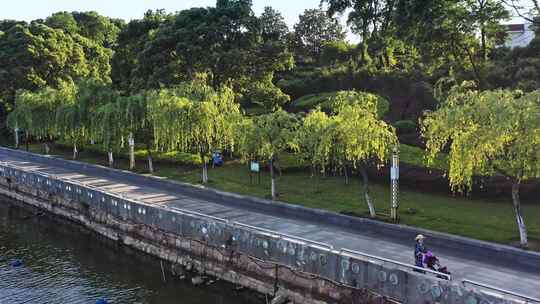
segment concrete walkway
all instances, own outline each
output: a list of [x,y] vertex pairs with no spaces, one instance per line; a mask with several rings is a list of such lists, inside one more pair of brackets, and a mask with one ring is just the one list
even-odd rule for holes
[[[20,157],[8,156],[0,150],[0,161],[10,163],[31,170],[35,170],[56,175],[64,179],[68,179],[113,193],[120,194],[131,199],[170,208],[181,208],[246,224],[273,230],[283,233],[331,244],[336,248],[346,248],[360,251],[365,253],[412,264],[413,256],[414,240],[378,236],[375,232],[358,231],[299,219],[282,217],[278,215],[247,210],[218,201],[210,201],[187,195],[180,191],[167,191],[157,186],[150,187],[144,184],[128,183],[121,180],[114,180],[104,174],[89,174],[85,172],[78,172],[48,165],[41,163],[29,162]],[[534,270],[500,264],[496,260],[479,257],[467,256],[466,249],[458,250],[430,248],[441,260],[442,264],[448,266],[455,279],[467,279],[501,288],[540,299],[540,273]],[[428,238],[426,246],[430,247]]]

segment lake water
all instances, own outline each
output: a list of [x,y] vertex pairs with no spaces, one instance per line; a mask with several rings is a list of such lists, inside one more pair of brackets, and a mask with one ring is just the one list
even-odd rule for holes
[[[190,282],[168,277],[164,283],[159,260],[114,244],[72,224],[62,222],[45,215],[36,215],[34,211],[24,210],[9,204],[6,199],[0,197],[0,304],[87,303],[95,304],[98,299],[106,299],[108,303],[126,303],[225,304],[264,303],[251,293],[234,291],[234,286],[220,282],[207,286],[193,286]],[[13,267],[12,262],[17,259],[22,260],[22,267]]]

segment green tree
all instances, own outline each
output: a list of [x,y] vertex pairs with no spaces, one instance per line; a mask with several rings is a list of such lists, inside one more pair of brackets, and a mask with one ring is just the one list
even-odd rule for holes
[[332,127],[333,119],[318,108],[309,113],[302,121],[302,125],[298,132],[298,138],[300,149],[300,155],[305,159],[309,161],[311,168],[311,176],[318,175],[318,171],[324,173],[330,161],[331,153],[334,140],[332,137]]
[[112,95],[108,103],[103,104],[95,109],[92,114],[93,118],[92,129],[92,137],[98,141],[107,152],[108,158],[108,163],[110,167],[114,167],[114,158],[113,153],[119,151],[122,145],[124,140],[127,136],[127,129],[122,118],[123,110],[121,107],[122,103],[117,101],[116,96]]
[[437,153],[450,146],[448,179],[453,190],[462,191],[472,189],[474,175],[493,176],[497,175],[506,177],[512,181],[512,199],[522,247],[527,247],[527,232],[522,213],[519,195],[520,185],[530,179],[540,177],[540,115],[540,91],[535,91],[524,95],[519,91],[500,90],[492,91],[477,91],[461,86],[455,86],[446,100],[437,111],[428,114],[422,123],[422,134],[427,141],[428,160],[433,161]]
[[7,116],[7,126],[13,129],[23,129],[26,133],[28,142],[28,136],[32,136],[44,142],[45,153],[49,153],[50,149],[50,143],[56,138],[56,110],[62,105],[68,103],[74,100],[75,92],[75,87],[66,83],[58,89],[46,88],[35,92],[25,91],[19,91],[15,100],[15,109]]
[[33,110],[36,97],[32,93],[25,91],[23,91],[18,93],[15,99],[15,105],[13,111],[7,115],[6,123],[8,127],[14,130],[15,148],[18,149],[19,147],[19,139],[20,137],[18,132],[21,128],[24,130],[31,130],[33,122],[32,110]]
[[276,41],[286,43],[286,37],[289,32],[289,29],[281,13],[269,6],[266,6],[263,12],[259,18],[259,20],[261,35],[264,41]]
[[7,30],[0,40],[0,95],[8,102],[13,100],[16,91],[20,89],[27,90],[35,90],[49,86],[55,88],[65,82],[72,82],[88,73],[85,57],[84,49],[74,41],[72,37],[61,31],[33,21],[30,25],[24,25],[18,24]]
[[218,92],[212,93],[204,99],[199,100],[195,100],[191,114],[190,128],[191,132],[191,145],[197,148],[203,163],[202,181],[205,185],[208,181],[208,170],[207,165],[209,160],[209,156],[216,150],[226,150],[233,151],[236,137],[235,131],[240,115],[239,105],[235,101],[233,90],[227,87],[222,87]]
[[299,17],[299,22],[294,25],[294,42],[296,46],[296,53],[309,57],[315,60],[318,60],[324,46],[327,42],[345,40],[345,32],[337,20],[330,17],[323,11],[319,9],[307,9]]
[[73,158],[77,159],[80,146],[89,142],[93,142],[103,134],[98,132],[100,127],[107,127],[105,126],[97,126],[96,115],[98,108],[114,101],[114,93],[109,86],[105,85],[100,81],[96,79],[85,79],[78,82],[76,94],[74,99],[61,105],[56,112],[56,123],[58,135],[62,139],[70,141],[73,145]]
[[277,199],[276,180],[275,171],[274,167],[279,158],[280,154],[290,149],[298,150],[297,138],[298,120],[294,115],[280,109],[274,112],[254,117],[251,123],[245,123],[243,131],[245,136],[240,152],[247,158],[255,157],[260,160],[268,161],[271,179],[271,195],[272,199]]
[[250,103],[258,105],[264,108],[269,111],[272,111],[276,109],[281,107],[290,101],[290,96],[282,92],[283,91],[272,83],[271,77],[267,77],[259,81],[246,81],[244,88],[244,99],[247,99]]
[[370,212],[371,218],[376,216],[375,209],[370,195],[367,168],[368,164],[375,164],[379,166],[385,163],[390,152],[398,143],[394,128],[383,121],[379,119],[378,100],[367,95],[357,95],[355,100],[351,100],[351,95],[346,93],[336,95],[335,108],[337,113],[333,119],[333,124],[331,138],[334,138],[335,151],[341,159],[345,160],[345,167],[349,162],[354,167],[358,169],[362,176],[364,188],[364,196]]
[[161,85],[172,85],[191,80],[198,73],[206,73],[212,86],[217,88],[231,79],[239,78],[259,68],[248,64],[249,60],[253,60],[253,52],[260,43],[258,32],[257,20],[252,10],[250,1],[230,0],[221,0],[216,2],[216,7],[202,8],[194,8],[179,12],[164,22],[146,46],[140,57],[141,62],[145,69],[142,73],[146,78],[151,88],[157,88]]
[[383,66],[390,66],[392,48],[395,41],[394,28],[394,17],[398,0],[353,0],[349,1],[333,0],[323,0],[322,2],[328,4],[328,11],[330,15],[348,12],[347,22],[351,27],[353,32],[360,35],[361,41],[360,47],[361,61],[364,63],[370,63],[372,57],[369,53],[369,48],[376,49],[373,51],[379,54]]
[[[112,70],[111,76],[114,87],[128,93],[134,93],[151,86],[147,86],[145,73],[148,69],[142,66],[141,59],[142,54],[148,41],[154,38],[157,29],[165,20],[169,16],[162,10],[150,11],[145,13],[143,18],[131,20],[122,30],[119,34],[114,48],[114,54],[111,62]],[[160,56],[160,54],[154,54],[151,56]]]
[[345,41],[332,41],[324,44],[321,54],[321,61],[323,64],[330,65],[335,64],[340,62],[344,62],[351,59],[353,54],[354,47]]
[[383,119],[388,112],[390,106],[388,101],[384,98],[378,95],[370,93],[359,91],[350,90],[348,91],[340,91],[333,97],[329,101],[329,106],[328,104],[329,111],[336,113],[344,106],[349,105],[362,104],[362,107],[370,108],[375,105],[375,112],[378,119]]
[[77,22],[72,14],[68,12],[57,12],[46,18],[45,24],[52,28],[64,30],[66,33],[73,34],[78,34],[80,30]]
[[112,47],[116,42],[118,34],[123,26],[123,22],[117,22],[107,17],[102,16],[95,12],[59,12],[52,15],[45,20],[45,24],[52,28],[64,31],[67,35],[71,36],[74,41],[83,48],[86,64],[88,71],[84,76],[99,79],[108,82],[110,81],[112,51]]
[[[112,55],[111,50],[90,39],[77,33],[73,18],[70,13],[60,13],[52,16],[48,21],[52,28],[40,20],[34,21],[29,24],[18,22],[2,22],[2,26],[5,30],[0,35],[0,92],[5,106],[0,112],[9,112],[13,104],[16,91],[21,89],[33,91],[47,87],[58,88],[64,83],[72,83],[81,78],[91,77],[106,82],[110,81],[110,59]],[[63,25],[67,26],[65,29],[57,28]]]
[[480,56],[481,60],[486,61],[488,60],[489,52],[497,46],[503,43],[504,37],[501,33],[505,33],[503,24],[502,26],[500,22],[509,18],[509,13],[503,4],[497,0],[469,0],[467,6],[470,13],[470,18],[476,25],[480,33],[480,48],[481,46]]
[[85,129],[81,122],[80,117],[79,109],[76,104],[75,100],[62,105],[57,109],[56,114],[56,122],[57,134],[61,140],[62,139],[67,140],[71,142],[73,146],[73,154],[72,158],[77,160],[78,156],[79,146],[81,142],[85,139],[86,135]]
[[235,95],[230,87],[221,87],[217,91],[206,84],[204,77],[191,82],[183,83],[172,90],[160,90],[152,100],[150,111],[151,119],[154,123],[154,136],[157,146],[170,151],[174,150],[199,154],[203,163],[202,182],[206,184],[208,180],[208,166],[209,157],[215,150],[232,150],[235,145],[235,131],[237,123],[240,119],[239,105],[235,102]]
[[190,135],[189,125],[191,102],[187,97],[179,96],[171,89],[162,89],[149,92],[148,99],[148,112],[150,119],[154,123],[153,132],[155,149],[161,151],[185,151],[189,149],[189,138],[186,136]]
[[259,20],[254,14],[251,7],[251,1],[217,1],[216,7],[197,8],[181,11],[166,19],[150,37],[143,50],[138,57],[139,67],[137,74],[143,78],[139,80],[148,88],[154,89],[173,86],[183,82],[190,81],[199,73],[207,74],[209,82],[214,89],[231,84],[234,90],[244,102],[255,96],[270,95],[265,92],[272,91],[281,95],[270,103],[281,103],[283,94],[275,86],[272,80],[275,72],[290,69],[293,64],[292,55],[288,52],[286,44],[279,41],[263,39]]
[[119,118],[122,126],[128,134],[127,137],[129,147],[130,169],[135,169],[135,153],[134,149],[135,145],[135,139],[139,138],[145,143],[147,150],[148,171],[152,174],[154,170],[153,168],[152,151],[153,147],[152,143],[153,137],[153,129],[154,123],[151,119],[149,109],[154,93],[150,92],[143,92],[145,93],[118,97],[119,107],[121,111]]
[[77,22],[78,34],[94,41],[100,45],[107,48],[111,48],[114,44],[122,27],[124,26],[123,21],[110,19],[110,18],[103,16],[93,11],[87,12],[72,12],[73,19]]
[[395,16],[396,34],[408,41],[419,51],[426,72],[439,74],[457,72],[462,79],[475,79],[481,87],[485,87],[484,73],[486,62],[495,48],[501,42],[501,33],[502,27],[500,23],[508,17],[508,13],[504,6],[498,0],[437,0],[431,1],[413,0],[407,1],[403,0],[398,2]]

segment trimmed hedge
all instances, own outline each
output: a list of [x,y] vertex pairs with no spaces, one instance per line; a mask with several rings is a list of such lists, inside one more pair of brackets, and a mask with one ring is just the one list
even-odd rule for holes
[[[307,112],[315,107],[320,106],[323,111],[329,111],[330,101],[341,91],[335,91],[333,92],[328,92],[313,94],[306,95],[294,101],[290,104],[289,109],[295,112],[301,112],[299,111]],[[374,94],[378,99],[378,114],[381,118],[385,116],[389,111],[390,106],[388,100],[380,96]],[[364,94],[371,94],[373,93],[359,92],[357,93]]]
[[410,120],[400,120],[396,122],[395,121],[394,126],[398,134],[407,134],[411,133],[416,132],[418,126],[417,125],[414,121]]

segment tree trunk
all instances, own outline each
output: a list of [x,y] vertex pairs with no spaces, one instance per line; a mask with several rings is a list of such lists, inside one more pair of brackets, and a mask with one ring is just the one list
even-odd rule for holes
[[348,167],[347,165],[344,165],[343,170],[344,168],[345,184],[348,185],[349,185]]
[[26,131],[25,136],[25,142],[26,150],[28,153],[29,149],[29,135]]
[[44,145],[44,150],[46,155],[48,155],[50,152],[50,147],[48,142],[45,142]]
[[317,172],[317,170],[315,170],[316,179],[315,184],[315,193],[319,193],[320,177],[322,173],[321,172]]
[[147,154],[148,166],[148,170],[150,173],[154,173],[153,163],[151,149],[151,143],[149,142],[146,143],[147,149]]
[[77,145],[75,142],[73,145],[73,158],[75,161],[78,157],[78,154]]
[[207,158],[203,155],[201,155],[201,156],[203,163],[202,179],[202,183],[205,184],[209,183],[208,182],[208,165],[206,159]]
[[111,169],[114,165],[114,161],[113,154],[112,150],[109,149],[108,154],[108,162],[110,168],[111,166]]
[[481,43],[482,61],[487,61],[487,52],[486,39],[486,35],[485,30],[483,24],[481,27]]
[[274,169],[274,159],[272,158],[270,158],[270,166],[271,184],[271,196],[273,200],[275,200],[277,196],[276,191],[276,185]]
[[18,126],[17,124],[14,130],[15,149],[19,149],[19,131]]
[[369,181],[367,171],[364,165],[362,165],[361,167],[360,165],[360,170],[363,180],[364,192],[364,196],[369,209],[371,219],[376,217],[375,209],[370,195],[369,185]]
[[129,136],[128,141],[129,145],[129,149],[130,169],[131,170],[135,169],[135,164],[134,145],[134,138],[132,133],[130,133]]
[[528,247],[527,232],[525,223],[522,215],[520,203],[519,193],[520,181],[514,181],[512,188],[512,197],[514,210],[519,230],[520,238],[520,245],[523,249]]

